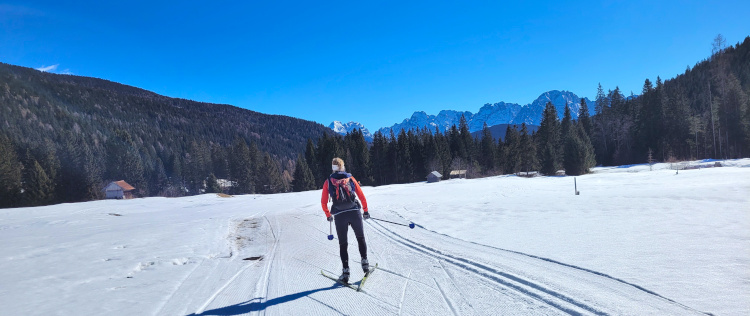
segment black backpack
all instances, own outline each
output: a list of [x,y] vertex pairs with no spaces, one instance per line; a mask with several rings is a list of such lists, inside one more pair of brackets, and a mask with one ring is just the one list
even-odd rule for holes
[[329,177],[328,190],[333,202],[336,204],[344,203],[347,202],[352,203],[356,201],[356,190],[354,182],[350,179],[352,178],[348,176],[342,179],[334,179],[333,177]]

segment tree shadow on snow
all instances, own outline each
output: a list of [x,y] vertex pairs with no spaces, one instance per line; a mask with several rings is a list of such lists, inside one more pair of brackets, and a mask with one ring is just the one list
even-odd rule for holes
[[343,286],[335,283],[333,286],[295,293],[271,299],[264,302],[260,302],[261,298],[257,298],[237,304],[211,310],[207,310],[202,313],[198,314],[193,313],[186,316],[211,315],[239,315],[257,311],[261,311],[271,306],[285,303],[296,300],[300,298],[308,296],[314,293],[338,288]]

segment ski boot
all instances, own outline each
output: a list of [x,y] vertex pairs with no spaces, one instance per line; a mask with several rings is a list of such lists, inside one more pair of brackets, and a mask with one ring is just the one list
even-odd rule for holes
[[369,263],[367,258],[362,258],[361,262],[362,268],[364,273],[368,273],[370,268]]
[[340,277],[339,276],[339,281],[344,283],[348,283],[349,282],[350,274],[350,269],[348,268],[344,268]]

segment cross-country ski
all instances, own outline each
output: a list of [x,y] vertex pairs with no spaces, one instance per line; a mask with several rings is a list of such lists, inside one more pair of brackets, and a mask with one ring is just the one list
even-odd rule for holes
[[368,271],[365,274],[361,281],[360,281],[358,286],[357,289],[358,292],[362,291],[364,285],[369,276],[376,270],[378,265],[377,264],[373,267],[370,267]]
[[359,286],[354,286],[356,285],[352,284],[347,281],[346,282],[341,279],[330,275],[321,270],[321,275],[334,281],[343,286],[348,287],[356,291],[359,291]]

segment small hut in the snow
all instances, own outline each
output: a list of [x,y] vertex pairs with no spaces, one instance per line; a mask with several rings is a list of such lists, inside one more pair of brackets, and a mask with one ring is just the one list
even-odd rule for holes
[[110,183],[106,186],[104,190],[106,194],[106,199],[129,199],[133,198],[132,192],[135,188],[123,180],[118,181],[114,181]]
[[427,175],[427,181],[428,183],[439,182],[442,177],[442,175],[436,171],[434,171]]
[[467,170],[452,170],[450,173],[450,178],[453,179],[454,177],[461,178],[466,178],[466,176]]

